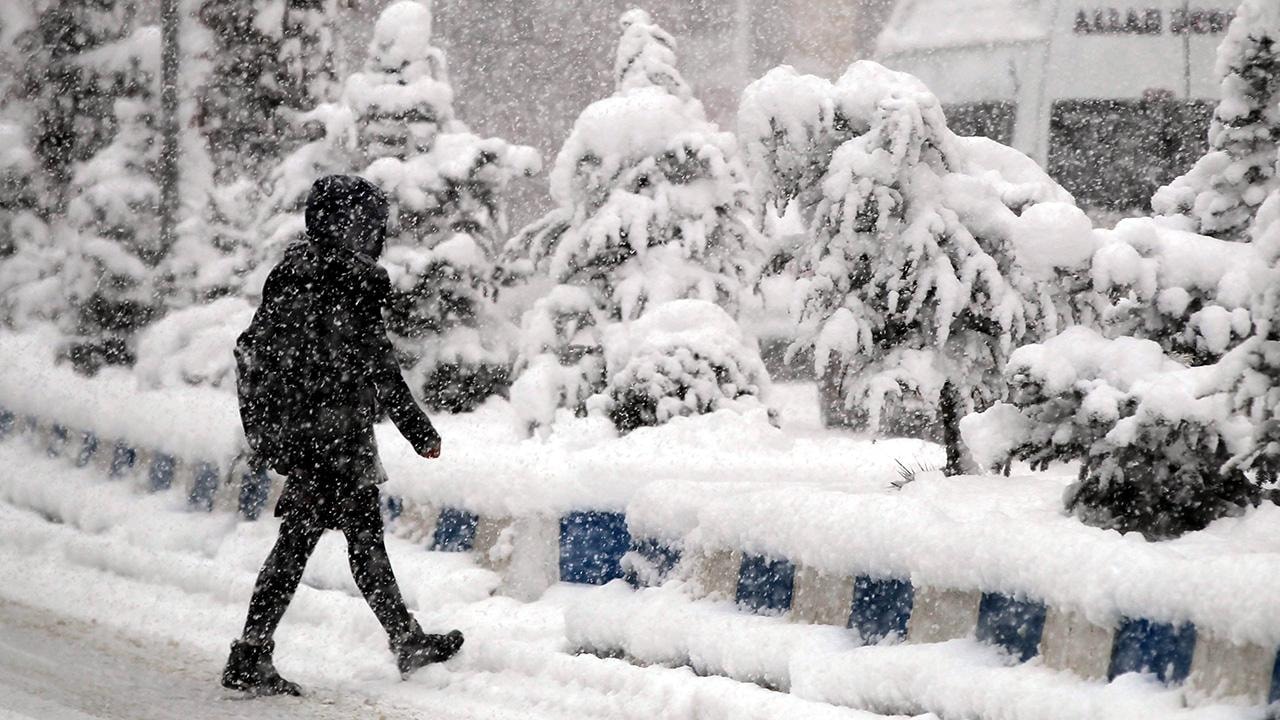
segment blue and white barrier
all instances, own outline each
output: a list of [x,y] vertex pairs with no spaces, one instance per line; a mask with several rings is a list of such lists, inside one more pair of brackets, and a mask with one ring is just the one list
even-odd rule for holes
[[[1147,673],[1166,685],[1184,685],[1193,698],[1226,698],[1258,705],[1280,702],[1280,649],[1218,635],[1187,622],[1175,624],[1144,617],[1122,617],[1101,624],[1080,610],[993,588],[962,588],[913,583],[911,578],[854,572],[834,573],[784,557],[735,548],[706,547],[682,538],[655,538],[629,526],[624,511],[576,510],[555,516],[492,517],[459,507],[421,505],[387,496],[383,508],[399,533],[436,552],[472,552],[478,564],[500,574],[500,591],[519,599],[533,599],[556,582],[601,585],[620,579],[638,587],[660,585],[673,579],[686,583],[694,595],[733,601],[743,612],[784,617],[793,622],[845,628],[856,643],[873,644],[894,638],[917,645],[970,637],[1004,650],[1014,663],[1040,658],[1045,666],[1104,682],[1127,673]],[[268,474],[252,472],[239,457],[223,463],[143,448],[125,439],[112,439],[0,408],[0,441],[24,434],[50,455],[98,470],[107,480],[132,482],[143,492],[181,491],[191,511],[235,510],[244,520],[256,520],[278,497],[282,483]]]

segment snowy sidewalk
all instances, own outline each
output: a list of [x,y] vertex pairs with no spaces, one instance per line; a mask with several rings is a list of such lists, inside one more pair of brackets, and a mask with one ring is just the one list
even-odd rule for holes
[[229,640],[237,633],[256,569],[273,539],[274,522],[238,523],[228,515],[180,512],[184,499],[173,493],[138,496],[124,483],[112,483],[48,457],[21,440],[0,446],[0,603],[0,717],[69,719],[94,718],[352,717],[357,716],[460,718],[844,718],[868,720],[879,716],[804,700],[724,678],[699,677],[687,668],[636,667],[622,661],[571,655],[564,631],[564,610],[583,590],[564,586],[553,589],[543,601],[526,604],[490,595],[497,578],[459,554],[432,553],[393,537],[388,544],[408,601],[427,628],[458,627],[468,634],[468,645],[454,662],[421,671],[408,682],[399,681],[379,627],[351,584],[340,537],[331,533],[323,540],[279,635],[278,666],[313,692],[305,699],[233,700],[215,684]]

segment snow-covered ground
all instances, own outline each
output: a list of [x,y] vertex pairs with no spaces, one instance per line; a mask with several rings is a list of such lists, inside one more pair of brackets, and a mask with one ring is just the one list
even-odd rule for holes
[[138,497],[125,483],[105,482],[90,470],[77,470],[19,439],[0,443],[0,647],[0,717],[75,720],[87,718],[363,717],[504,718],[871,718],[879,716],[808,701],[724,678],[697,676],[687,668],[637,667],[622,661],[574,654],[564,632],[564,613],[586,590],[559,585],[538,602],[525,604],[491,594],[498,579],[461,554],[432,553],[393,537],[388,543],[409,604],[427,628],[460,627],[469,637],[462,654],[446,666],[425,668],[406,683],[399,680],[380,629],[350,579],[340,535],[324,537],[278,635],[277,666],[313,691],[308,698],[243,701],[222,691],[215,683],[230,640],[237,635],[257,567],[274,539],[275,521],[239,522],[229,515],[184,512],[178,491]]

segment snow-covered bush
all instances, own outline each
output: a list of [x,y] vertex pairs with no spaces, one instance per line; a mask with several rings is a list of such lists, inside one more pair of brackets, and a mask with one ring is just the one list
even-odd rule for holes
[[1202,528],[1215,519],[1257,503],[1261,486],[1228,460],[1247,443],[1249,423],[1231,414],[1229,398],[1218,390],[1216,368],[1189,368],[1170,357],[1153,341],[1125,337],[1110,339],[1084,327],[1074,327],[1042,343],[1023,346],[1012,353],[1004,371],[1009,399],[960,421],[965,442],[983,466],[997,467],[1019,458],[1040,469],[1054,461],[1079,461],[1079,479],[1067,492],[1066,507],[1087,523],[1124,531],[1138,531],[1153,539],[1173,536]]
[[1245,240],[1250,221],[1270,191],[1280,186],[1276,171],[1277,148],[1280,143],[1280,5],[1272,0],[1243,0],[1218,51],[1216,72],[1220,79],[1220,100],[1209,129],[1209,151],[1191,170],[1157,192],[1151,203],[1158,214],[1173,217],[1182,228],[1229,240]]
[[388,324],[413,382],[429,406],[454,412],[472,409],[492,394],[507,391],[514,329],[495,307],[497,288],[494,258],[507,226],[502,196],[513,177],[538,171],[541,162],[534,149],[474,135],[455,117],[444,52],[431,45],[431,15],[425,4],[403,0],[385,9],[376,23],[365,70],[348,78],[343,100],[356,114],[360,148],[370,163],[363,174],[388,192],[397,228],[388,239],[383,261],[390,272],[396,294],[388,312]]
[[[671,301],[692,298],[714,303],[734,315],[762,260],[762,245],[750,191],[733,136],[707,120],[704,111],[675,67],[674,40],[642,11],[634,9],[621,16],[622,34],[615,61],[615,92],[581,112],[550,173],[551,196],[557,207],[508,242],[506,254],[562,284],[549,308],[535,308],[524,327],[548,328],[565,307],[590,318],[600,346],[575,355],[590,361],[560,359],[556,369],[544,343],[526,341],[516,364],[523,371],[512,398],[530,425],[544,424],[555,414],[540,401],[551,399],[579,408],[584,390],[608,390],[607,401],[587,403],[596,409],[630,403],[623,383],[636,382],[635,396],[659,408],[674,408],[684,398],[692,398],[680,382],[655,381],[646,386],[626,355],[617,353],[608,344],[626,338],[608,326],[635,320]],[[622,430],[671,417],[675,409],[638,413],[610,411]],[[693,358],[691,348],[670,347],[667,361],[652,355],[643,361],[657,365]],[[690,409],[706,413],[714,404],[691,401]],[[597,380],[598,357],[613,358]],[[659,391],[673,393],[667,400],[651,395]],[[571,339],[561,336],[557,342],[563,347]]]
[[675,417],[710,413],[723,409],[761,408],[761,400],[767,394],[769,379],[753,338],[747,338],[732,317],[718,306],[702,299],[671,300],[650,309],[635,321],[608,326],[605,339],[608,378],[606,390],[593,401],[621,432],[662,424]]
[[[966,410],[987,405],[999,396],[999,374],[1008,353],[1017,345],[1053,334],[1075,313],[1073,287],[1082,283],[1083,269],[1092,248],[1092,234],[1072,216],[1071,197],[1022,154],[985,139],[958,137],[948,129],[938,99],[916,79],[870,62],[857,62],[834,84],[777,69],[748,88],[739,115],[758,187],[780,207],[796,200],[814,242],[803,262],[811,278],[804,286],[802,327],[794,350],[813,346],[818,373],[822,374],[828,421],[892,433],[922,434],[947,441],[949,471],[958,471],[961,457],[955,423]],[[1069,206],[1048,218],[1050,226],[1063,225],[1051,245],[1029,238],[1024,225],[1046,222],[1033,208],[1048,201]]]

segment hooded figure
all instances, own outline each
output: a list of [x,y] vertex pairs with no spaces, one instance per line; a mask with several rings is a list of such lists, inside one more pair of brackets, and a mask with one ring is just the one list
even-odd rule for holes
[[308,240],[291,245],[265,282],[261,306],[237,344],[238,378],[242,419],[255,468],[269,468],[288,477],[274,514],[282,519],[279,537],[259,576],[250,605],[242,639],[233,644],[222,685],[259,694],[299,694],[298,686],[281,678],[272,666],[272,636],[299,582],[307,560],[325,528],[344,532],[354,579],[385,630],[402,674],[452,656],[462,644],[462,634],[426,635],[404,606],[385,548],[378,485],[386,479],[377,455],[373,426],[384,410],[418,453],[427,458],[439,457],[441,441],[431,422],[415,402],[395,360],[382,315],[391,288],[386,271],[376,263],[385,239],[389,205],[382,191],[361,177],[335,175],[317,179],[308,198],[305,216]]

